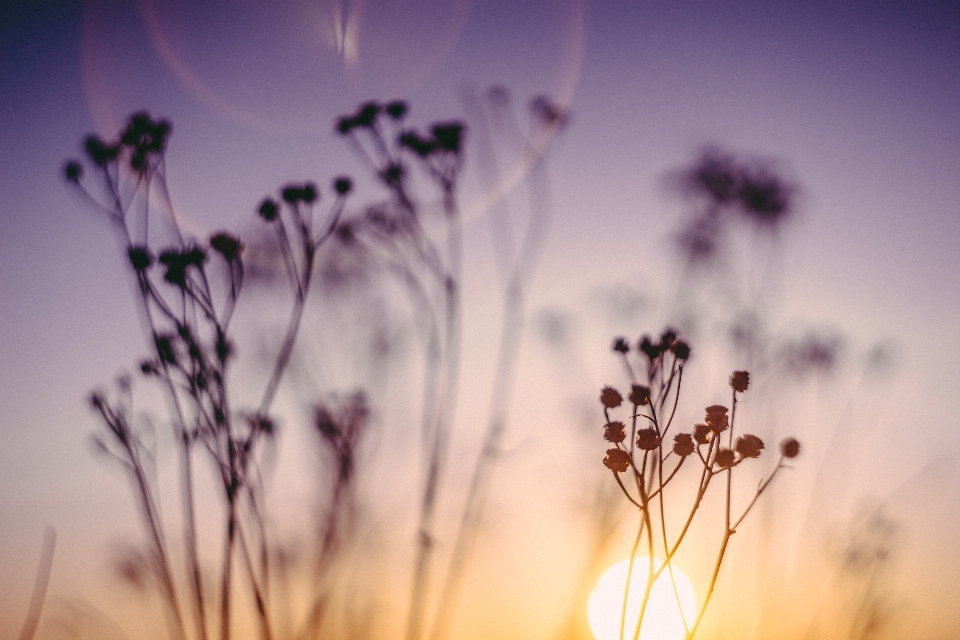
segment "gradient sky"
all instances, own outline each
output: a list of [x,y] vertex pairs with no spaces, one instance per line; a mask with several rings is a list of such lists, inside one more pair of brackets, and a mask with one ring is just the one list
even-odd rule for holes
[[[288,180],[328,178],[358,167],[330,123],[364,99],[407,98],[416,123],[460,115],[462,90],[502,83],[520,102],[544,92],[569,105],[571,119],[549,158],[554,219],[530,307],[578,313],[594,379],[571,380],[551,371],[552,393],[592,395],[616,371],[604,358],[612,334],[656,331],[668,318],[665,301],[677,279],[670,239],[685,210],[663,177],[711,144],[774,161],[801,188],[798,211],[776,255],[777,299],[768,319],[779,332],[818,327],[847,335],[851,362],[877,343],[895,345],[896,365],[884,385],[862,391],[853,373],[808,392],[824,403],[802,428],[812,447],[795,476],[805,499],[838,502],[823,530],[844,528],[861,501],[889,499],[905,528],[903,615],[920,638],[960,637],[955,598],[960,592],[960,517],[960,218],[960,5],[952,2],[712,2],[576,1],[264,2],[5,1],[0,6],[0,584],[0,636],[14,634],[26,605],[44,527],[53,523],[60,535],[51,594],[72,603],[85,584],[65,566],[107,580],[102,560],[119,533],[101,522],[122,523],[131,508],[115,474],[93,455],[88,438],[96,426],[83,401],[91,387],[106,384],[144,348],[132,289],[109,226],[81,204],[60,180],[60,166],[89,131],[112,136],[132,110],[145,108],[174,122],[167,174],[182,216],[201,238],[221,227],[250,228],[254,204]],[[483,351],[484,332],[470,316],[490,299],[489,254],[468,250],[467,338],[466,355]],[[650,305],[637,317],[617,320],[598,311],[596,292],[621,285],[641,292]],[[324,28],[340,5],[355,13],[339,53]],[[545,361],[531,337],[520,380],[535,390]],[[482,211],[468,222],[468,237],[482,239]],[[526,423],[564,418],[519,409]],[[814,552],[819,541],[807,541],[797,552]],[[61,637],[51,624],[41,637]],[[522,427],[511,443],[525,442]]]

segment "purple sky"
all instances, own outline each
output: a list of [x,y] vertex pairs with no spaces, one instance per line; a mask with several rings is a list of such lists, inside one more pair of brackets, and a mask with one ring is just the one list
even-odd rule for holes
[[[201,237],[220,227],[249,228],[254,205],[283,182],[311,178],[321,183],[358,165],[332,130],[333,119],[366,99],[407,98],[418,124],[462,114],[462,90],[505,84],[519,102],[545,92],[570,105],[571,121],[550,156],[554,218],[530,307],[583,311],[590,362],[601,362],[613,332],[656,331],[669,316],[664,307],[677,280],[670,240],[685,210],[663,177],[711,144],[773,160],[801,187],[798,210],[772,263],[779,285],[768,320],[777,331],[826,326],[847,335],[854,355],[881,341],[896,345],[897,367],[887,386],[856,396],[854,375],[817,390],[832,424],[805,425],[812,447],[800,493],[812,502],[830,494],[816,481],[841,483],[834,523],[841,523],[862,499],[882,499],[904,488],[902,518],[909,523],[908,580],[935,595],[918,595],[905,613],[931,621],[925,638],[960,634],[960,614],[944,611],[945,595],[959,590],[960,545],[944,534],[959,523],[944,515],[960,508],[960,420],[955,407],[960,391],[960,7],[953,2],[700,2],[556,1],[291,2],[269,11],[266,3],[194,3],[14,1],[0,4],[0,500],[0,636],[14,633],[26,604],[44,525],[58,527],[60,556],[89,571],[118,534],[96,529],[98,519],[117,523],[130,508],[115,478],[87,443],[95,424],[83,401],[90,388],[107,383],[144,348],[129,281],[108,225],[83,207],[60,180],[60,166],[88,131],[112,135],[129,112],[143,107],[174,122],[168,177],[181,212]],[[590,292],[619,283],[634,285],[652,304],[639,323],[589,318]],[[466,310],[483,308],[490,256],[477,249],[467,271],[475,290]],[[357,22],[344,30],[341,55],[324,38],[335,4]],[[83,581],[55,572],[52,590],[66,598],[80,592]],[[592,395],[601,379],[564,382],[560,391]],[[834,424],[851,425],[837,454]],[[468,223],[468,237],[483,238],[479,215]],[[932,469],[928,481],[909,484],[922,469]],[[617,370],[593,363],[597,377]],[[530,371],[544,365],[528,354]],[[52,625],[43,637],[61,637]]]

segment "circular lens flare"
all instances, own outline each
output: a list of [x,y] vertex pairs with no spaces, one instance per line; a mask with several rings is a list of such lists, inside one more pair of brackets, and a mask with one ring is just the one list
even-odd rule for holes
[[[691,582],[678,568],[672,567],[673,582],[669,571],[665,569],[653,583],[644,615],[640,640],[683,640],[685,633],[684,620],[689,626],[696,614],[696,596]],[[590,628],[597,640],[619,640],[625,588],[629,569],[629,559],[611,566],[600,578],[588,601],[587,609]],[[633,640],[648,576],[649,558],[639,555],[635,560],[630,580],[623,634],[623,638]],[[654,571],[661,566],[662,560],[654,559]]]

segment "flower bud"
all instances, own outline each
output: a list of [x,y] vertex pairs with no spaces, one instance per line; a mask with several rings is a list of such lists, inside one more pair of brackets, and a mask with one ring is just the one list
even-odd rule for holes
[[611,387],[608,386],[603,388],[600,398],[603,405],[608,408],[614,408],[619,406],[622,401],[622,397],[618,391]]
[[790,437],[783,440],[780,445],[780,450],[783,457],[791,459],[797,457],[800,452],[800,444],[798,440],[792,437]]
[[617,448],[612,448],[607,450],[606,455],[603,461],[605,466],[615,472],[621,473],[627,471],[630,465],[631,461],[630,455],[624,450]]

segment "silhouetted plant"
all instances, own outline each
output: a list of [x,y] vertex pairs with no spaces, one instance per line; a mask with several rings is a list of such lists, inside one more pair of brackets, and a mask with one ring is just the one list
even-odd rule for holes
[[[679,605],[680,599],[673,573],[672,561],[689,529],[715,477],[725,477],[724,520],[720,545],[705,596],[694,620],[687,620],[681,607],[680,611],[688,640],[696,634],[712,595],[730,539],[787,460],[799,455],[800,443],[789,437],[781,443],[779,460],[768,477],[760,482],[753,497],[737,515],[732,504],[733,470],[752,459],[761,457],[765,445],[758,436],[747,433],[734,438],[738,396],[749,389],[750,377],[747,371],[734,371],[728,380],[732,391],[731,408],[720,405],[706,406],[704,421],[693,426],[690,431],[677,433],[669,440],[680,396],[684,365],[692,352],[689,345],[668,328],[657,340],[643,335],[636,347],[637,357],[631,357],[631,349],[625,338],[615,338],[612,350],[621,357],[632,382],[626,405],[620,391],[609,386],[603,388],[600,397],[605,419],[604,439],[615,446],[607,450],[603,463],[612,473],[624,496],[639,511],[641,520],[631,552],[621,615],[620,638],[639,638],[652,587],[663,572],[668,571]],[[692,504],[683,510],[687,515],[680,531],[672,535],[667,530],[667,510],[674,507],[676,500],[668,501],[665,497],[666,490],[686,461],[699,460],[699,480]],[[626,628],[627,605],[635,557],[643,539],[649,556],[646,584],[636,625],[632,631]],[[626,422],[612,418],[610,413],[622,406],[627,407]],[[654,544],[662,545],[664,559],[657,567],[654,559]],[[632,493],[624,483],[621,473],[632,479]],[[659,531],[655,531],[655,522],[659,522]]]
[[[351,177],[334,178],[330,205],[320,214],[321,190],[312,182],[286,184],[259,204],[255,212],[275,239],[273,251],[290,292],[289,314],[259,399],[233,396],[229,384],[238,347],[231,324],[247,273],[244,242],[229,231],[216,231],[205,243],[182,232],[166,187],[164,154],[171,126],[144,113],[134,113],[116,139],[108,142],[92,135],[85,141],[86,163],[72,159],[64,165],[63,178],[114,225],[134,275],[152,352],[139,363],[139,372],[164,390],[179,458],[184,557],[174,552],[160,504],[168,499],[156,482],[154,445],[134,418],[132,380],[122,375],[115,398],[104,391],[92,392],[89,402],[105,428],[95,439],[97,447],[120,465],[134,486],[150,549],[124,555],[118,569],[134,585],[155,585],[164,602],[169,632],[177,639],[232,638],[237,597],[241,592],[252,600],[261,638],[272,640],[282,625],[296,637],[321,637],[336,586],[329,577],[353,535],[358,457],[373,411],[363,392],[315,403],[313,427],[329,473],[327,509],[318,523],[312,589],[303,619],[279,624],[275,617],[290,559],[268,530],[261,457],[278,432],[273,403],[291,360],[318,264],[345,250],[397,277],[408,293],[423,328],[425,377],[422,425],[423,474],[416,542],[417,549],[406,636],[412,640],[447,635],[445,612],[456,600],[458,582],[482,506],[483,484],[505,423],[505,406],[494,406],[487,441],[478,459],[441,595],[445,602],[429,630],[425,622],[438,496],[444,478],[460,368],[462,238],[457,192],[464,161],[465,124],[458,121],[438,122],[422,132],[406,125],[407,103],[396,101],[385,104],[367,102],[335,124],[388,193],[388,199],[353,216],[345,215],[346,197],[354,190]],[[534,214],[521,250],[511,256],[513,276],[505,292],[504,334],[498,388],[505,393],[516,358],[524,287],[544,229]],[[214,470],[223,512],[221,551],[200,548],[197,517],[198,463]],[[534,102],[535,134],[557,128],[563,111],[542,97]],[[429,209],[412,183],[425,180],[440,197],[443,230],[424,222]],[[219,568],[211,571],[209,558],[219,558]]]

